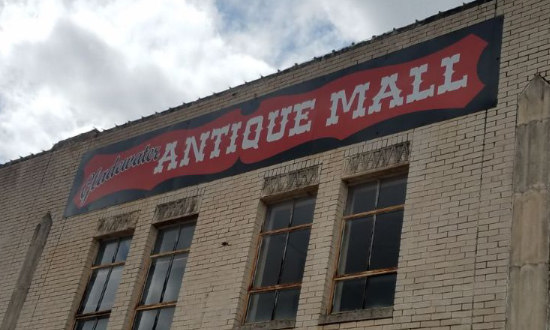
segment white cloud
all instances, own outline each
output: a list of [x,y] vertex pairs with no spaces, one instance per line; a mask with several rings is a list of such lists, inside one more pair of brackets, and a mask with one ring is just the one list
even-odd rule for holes
[[289,0],[244,2],[236,0],[197,0],[181,1],[159,0],[7,0],[0,4],[0,142],[0,163],[51,147],[54,142],[94,128],[106,128],[222,90],[307,60],[391,29],[460,3],[455,0],[418,0],[414,1],[386,0],[383,5],[375,0],[306,0],[298,2]]
[[[195,99],[258,77],[274,70],[268,64],[243,52],[232,51],[216,31],[215,15],[208,14],[216,8],[176,2],[144,0],[134,1],[119,0],[98,2],[82,1],[70,2],[67,6],[54,2],[46,9],[34,10],[41,3],[29,1],[6,6],[1,15],[1,29],[0,40],[13,29],[25,29],[25,25],[14,23],[19,20],[29,25],[29,31],[21,31],[17,37],[3,45],[6,50],[0,54],[0,162],[49,148],[57,141],[95,127],[106,128]],[[38,20],[45,31],[35,31],[32,20]]]
[[55,0],[43,0],[11,1],[2,2],[3,6],[0,9],[0,54],[4,56],[11,51],[14,46],[23,41],[28,42],[36,42],[45,40],[55,24],[57,19],[63,16],[65,12],[63,4]]

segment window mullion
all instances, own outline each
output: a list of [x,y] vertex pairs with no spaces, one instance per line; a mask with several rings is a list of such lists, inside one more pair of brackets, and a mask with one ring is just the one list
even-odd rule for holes
[[401,204],[378,209],[374,209],[370,211],[363,212],[351,214],[343,216],[343,219],[346,220],[346,221],[369,216],[376,214],[388,213],[394,211],[399,210],[403,210],[405,205]]
[[125,263],[125,261],[121,261],[119,262],[104,264],[102,264],[94,266],[93,265],[90,269],[92,270],[108,268],[112,268],[118,266],[123,266]]
[[109,282],[112,271],[114,267],[110,267],[108,272],[99,298],[95,309],[96,313],[99,309],[101,305],[102,301],[104,297],[105,292]]
[[174,243],[174,245],[172,249],[172,251],[175,251],[177,248],[179,241],[181,238],[181,232],[182,226],[180,225],[177,227],[178,229],[177,237]]
[[380,194],[381,180],[377,180],[376,190],[375,203],[375,209],[378,209],[379,197]]
[[[370,244],[369,249],[369,253],[367,265],[367,270],[371,270],[370,266],[373,252],[373,249],[375,237],[376,223],[376,219],[377,215],[375,214],[374,214],[372,219],[373,223],[372,227]],[[365,288],[363,292],[362,305],[364,309],[364,307],[366,302],[367,294],[368,277],[364,277],[365,283]]]
[[99,319],[97,318],[96,317],[94,325],[92,330],[95,330],[97,326],[98,322],[99,324]]
[[377,216],[375,215],[373,215],[372,222],[373,222],[371,234],[369,249],[369,254],[367,262],[367,270],[369,270],[371,269],[370,264],[371,266],[371,262],[373,251],[374,242],[375,238],[376,222]]
[[345,274],[334,278],[335,281],[343,281],[352,279],[356,279],[364,277],[380,275],[386,274],[393,273],[397,272],[398,267],[390,267],[392,268],[388,268],[372,270],[361,272],[349,274]]
[[290,212],[289,222],[288,227],[291,228],[294,221],[294,215],[296,200],[293,200]]
[[290,233],[288,232],[287,231],[285,239],[285,243],[282,257],[281,262],[279,273],[278,277],[277,284],[280,284],[281,282],[281,277],[283,273],[285,265],[286,254],[287,252],[288,244]]
[[159,315],[160,317],[160,312],[162,308],[158,308],[160,309],[156,309],[156,313],[154,323],[153,321],[153,325],[151,330],[156,330],[156,329],[158,323]]
[[[275,284],[280,284],[281,282],[281,277],[283,273],[285,265],[285,262],[288,245],[290,233],[290,231],[286,232],[285,243],[279,271],[277,283]],[[293,200],[289,220],[289,227],[287,228],[292,228],[291,226],[293,222],[295,204],[296,202],[297,201]],[[277,293],[274,308],[275,311],[275,309],[278,295]]]
[[157,309],[161,309],[170,307],[174,307],[176,304],[176,302],[174,301],[169,301],[171,302],[167,302],[152,304],[144,305],[140,305],[136,307],[136,310],[141,311],[152,310]]
[[111,263],[115,263],[116,257],[118,253],[118,251],[120,247],[121,240],[119,238],[117,241],[117,246],[115,250],[111,259]]
[[190,249],[182,249],[180,250],[168,251],[154,254],[150,255],[150,258],[153,259],[176,254],[182,254],[189,253]]
[[274,291],[275,297],[273,308],[271,312],[271,316],[270,319],[273,320],[274,320],[275,316],[275,312],[277,308],[279,296],[279,290],[276,290]]
[[[367,270],[370,270],[370,266],[373,250],[375,236],[376,224],[377,215],[376,213],[372,215],[373,226],[372,224],[372,226],[371,237],[369,249],[369,254],[367,262]],[[378,207],[379,197],[380,194],[381,180],[377,180],[377,184],[375,202],[375,209],[379,208]]]
[[[372,257],[375,237],[376,223],[377,214],[372,214],[372,228],[370,240],[368,260],[367,261],[367,270],[370,270],[370,266]],[[365,287],[363,291],[362,302],[361,306],[364,308],[365,307],[367,295],[368,277],[364,278],[365,283]],[[380,194],[381,180],[377,180],[377,184],[375,202],[375,209],[378,209],[379,197]]]
[[257,288],[254,288],[249,291],[252,293],[263,293],[271,291],[280,290],[291,289],[300,288],[301,286],[301,282],[294,282],[296,283],[280,284],[274,285],[261,287]]
[[303,224],[292,227],[290,227],[282,228],[270,231],[260,233],[260,236],[266,236],[278,234],[283,233],[296,231],[307,228],[311,228],[311,223],[307,223],[309,224]]
[[170,275],[175,255],[172,255],[170,259],[170,260],[167,271],[165,277],[161,293],[160,300],[159,302],[163,302],[165,291],[167,287],[168,282]]

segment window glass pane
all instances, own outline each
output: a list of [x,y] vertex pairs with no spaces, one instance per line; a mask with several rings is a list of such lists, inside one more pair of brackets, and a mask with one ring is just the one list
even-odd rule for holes
[[116,266],[118,267],[113,267],[110,275],[108,281],[100,306],[99,310],[110,310],[114,302],[116,292],[119,284],[123,266]]
[[288,240],[281,278],[278,284],[301,282],[303,274],[310,234],[310,229],[291,232],[290,231]]
[[154,251],[153,253],[157,253],[169,251],[173,251],[176,245],[177,237],[178,239],[179,227],[177,226],[159,230]]
[[370,253],[370,249],[372,237],[373,223],[374,221],[372,216],[355,219],[346,221],[339,266],[338,271],[338,275],[364,271],[368,270],[368,262]]
[[86,313],[93,312],[97,311],[98,304],[106,281],[109,270],[109,268],[103,268],[94,270],[91,277],[81,309],[80,313]]
[[117,248],[118,244],[118,240],[112,240],[110,241],[102,242],[99,249],[95,264],[94,265],[108,264],[113,262],[115,253],[116,253]]
[[369,211],[375,209],[376,199],[376,194],[377,184],[378,183],[374,182],[369,184],[353,188],[350,193],[352,193],[348,202],[348,210],[347,214],[354,214]]
[[269,231],[288,227],[290,223],[291,212],[292,208],[292,202],[286,202],[288,203],[279,204],[275,206],[270,207],[268,212],[268,216],[264,226],[264,231]]
[[294,208],[292,219],[292,226],[295,226],[304,224],[308,224],[312,222],[315,204],[315,198],[309,198],[302,200],[296,201]]
[[374,241],[372,254],[371,256],[370,269],[376,269],[393,267],[397,267],[398,262],[400,241],[403,216],[403,211],[402,210],[394,212],[381,214],[376,216]]
[[168,302],[177,300],[185,269],[187,258],[187,254],[179,254],[174,257],[172,264],[168,281],[162,302]]
[[158,311],[158,310],[154,309],[156,310],[151,310],[141,311],[137,314],[135,323],[133,328],[139,330],[152,330],[154,329],[155,319],[157,315]]
[[297,311],[300,289],[292,289],[290,290],[284,290],[278,292],[278,297],[274,315],[273,319],[278,320],[288,320],[295,319]]
[[366,283],[366,278],[358,278],[360,279],[345,280],[336,282],[335,294],[334,298],[333,311],[335,313],[339,312],[355,310],[363,308],[363,302]]
[[368,277],[367,284],[366,295],[365,308],[383,307],[392,306],[394,300],[395,286],[397,274],[393,273],[391,274],[381,275]]
[[159,303],[161,298],[162,291],[166,277],[168,269],[172,256],[162,257],[153,259],[150,270],[148,276],[147,282],[142,300],[142,304],[150,304]]
[[380,189],[377,208],[382,208],[391,206],[396,205],[404,204],[405,200],[406,188],[406,177],[397,177],[386,179],[381,181],[380,185]]
[[95,330],[105,330],[107,329],[108,321],[110,319],[106,318],[100,318],[102,319],[98,319],[97,324],[95,328]]
[[181,226],[180,233],[176,250],[187,249],[190,247],[195,227],[195,223],[189,223],[191,224],[186,224]]
[[157,323],[156,330],[166,330],[170,329],[175,309],[176,308],[173,307],[169,308],[164,308],[160,310],[160,312]]
[[274,308],[275,300],[275,291],[270,292],[250,294],[248,309],[247,320],[246,322],[256,322],[267,321],[271,320],[272,314]]
[[76,330],[93,330],[96,322],[97,321],[94,317],[94,319],[91,319],[78,321],[75,327]]
[[254,283],[254,287],[259,287],[277,284],[278,282],[287,233],[271,235],[263,237]]
[[115,262],[125,261],[127,257],[129,251],[131,239],[130,238],[126,238],[121,240],[120,241],[117,253],[115,260]]

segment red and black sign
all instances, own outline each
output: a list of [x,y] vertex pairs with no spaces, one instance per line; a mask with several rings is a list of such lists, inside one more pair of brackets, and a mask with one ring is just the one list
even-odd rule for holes
[[494,107],[497,101],[499,60],[502,31],[502,18],[496,18],[343,70],[289,87],[261,97],[92,151],[84,155],[72,188],[64,216],[69,216],[237,174],[303,156],[312,154]]

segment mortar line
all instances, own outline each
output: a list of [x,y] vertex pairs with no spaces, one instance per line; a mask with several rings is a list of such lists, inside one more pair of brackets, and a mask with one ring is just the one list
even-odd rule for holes
[[480,220],[481,206],[483,205],[482,200],[483,175],[485,158],[486,146],[487,127],[488,113],[489,109],[484,110],[484,126],[483,130],[482,151],[479,181],[479,185],[478,194],[479,198],[478,203],[477,219],[475,243],[474,257],[473,274],[472,290],[471,303],[470,329],[473,329],[474,319],[474,300],[476,292],[475,288],[476,286],[477,262],[478,255],[479,237],[479,225]]

